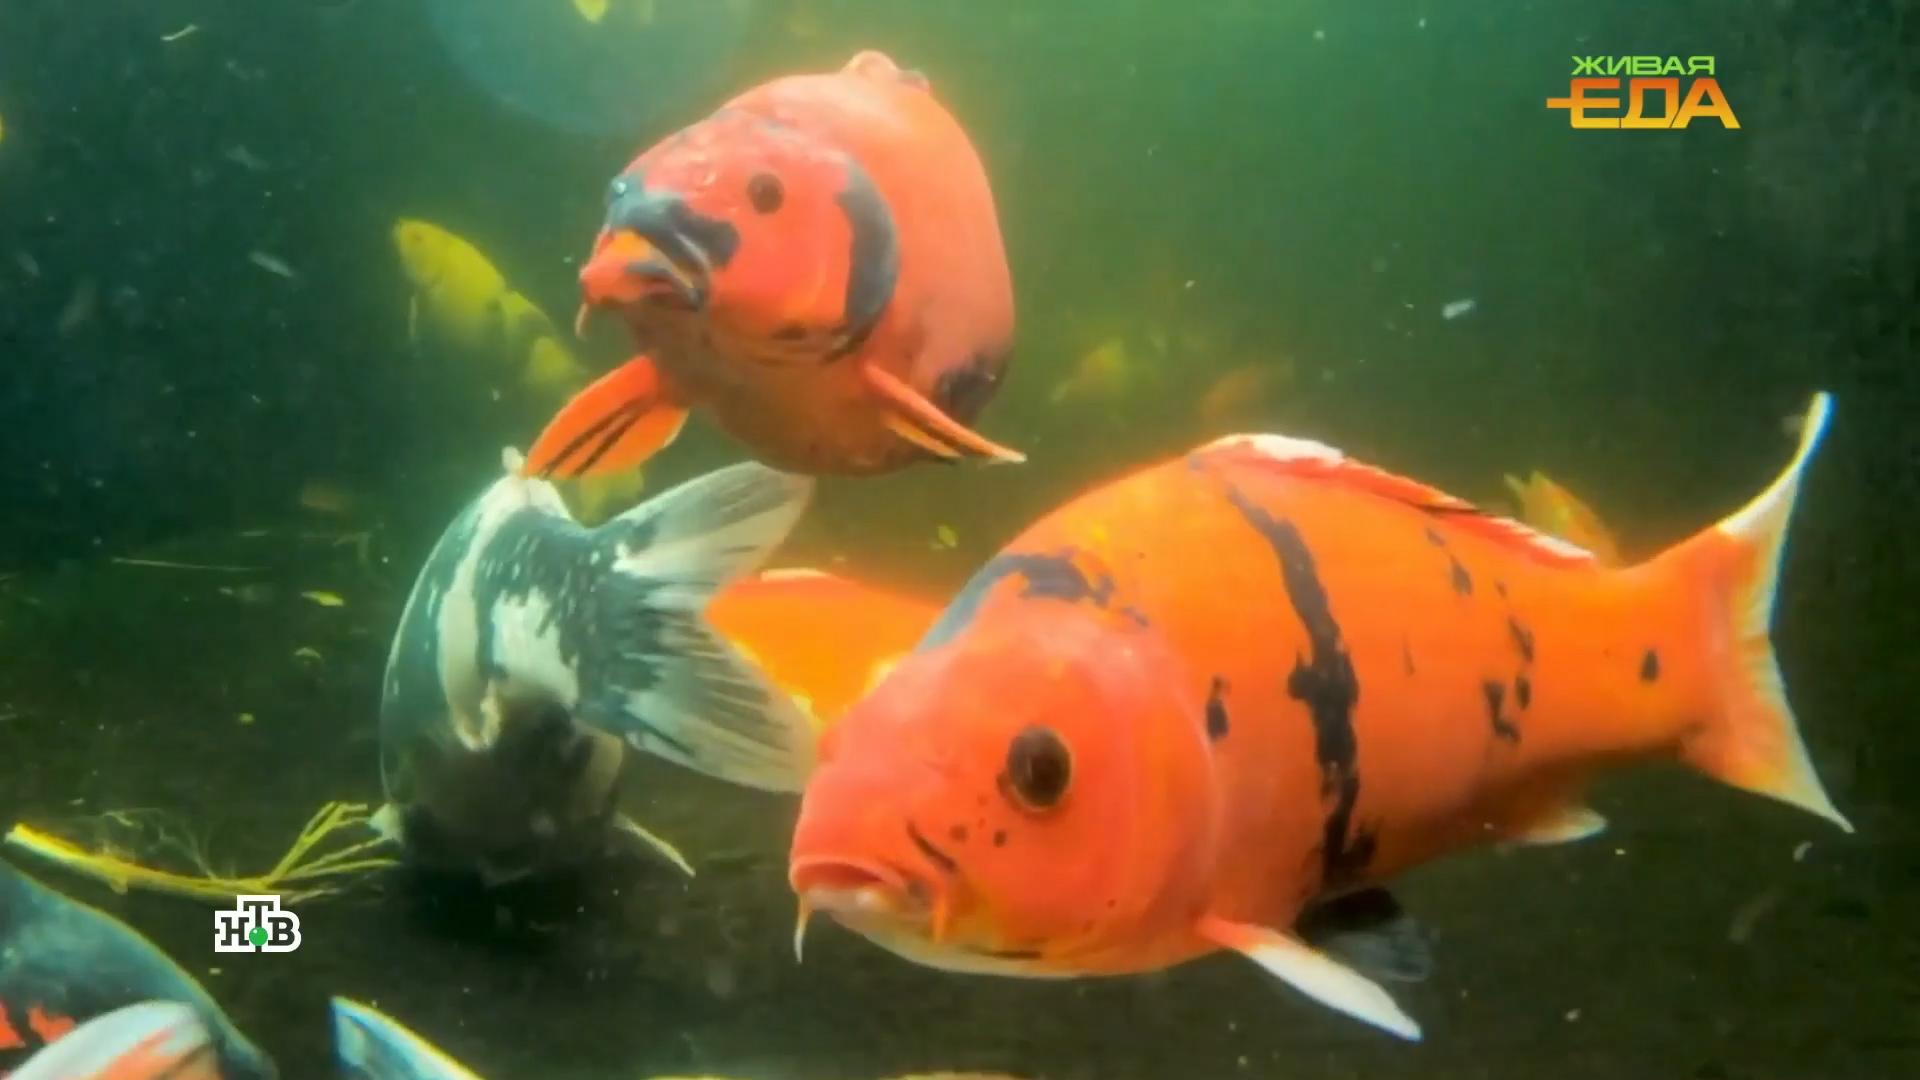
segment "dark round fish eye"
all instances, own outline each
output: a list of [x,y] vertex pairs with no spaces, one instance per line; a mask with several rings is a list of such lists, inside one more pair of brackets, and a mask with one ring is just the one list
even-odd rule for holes
[[748,181],[746,190],[750,203],[759,214],[770,214],[775,212],[782,206],[784,195],[783,186],[779,178],[771,173],[761,172],[753,175]]
[[1067,792],[1071,778],[1071,757],[1066,745],[1056,733],[1044,726],[1030,725],[1015,735],[1008,748],[1002,785],[1018,803],[1029,810],[1042,811],[1056,807]]

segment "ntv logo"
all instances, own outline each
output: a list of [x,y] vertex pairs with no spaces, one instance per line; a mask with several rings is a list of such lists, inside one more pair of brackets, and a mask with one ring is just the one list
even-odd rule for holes
[[236,897],[235,909],[214,912],[215,952],[220,953],[249,952],[289,953],[298,949],[302,940],[298,915],[281,909],[278,895],[242,895]]

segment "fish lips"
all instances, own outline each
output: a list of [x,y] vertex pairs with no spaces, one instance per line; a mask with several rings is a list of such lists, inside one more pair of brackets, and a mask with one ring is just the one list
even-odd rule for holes
[[695,312],[706,308],[713,273],[729,264],[740,243],[738,231],[728,221],[703,216],[671,190],[649,190],[640,174],[632,173],[617,178],[610,187],[608,212],[593,256],[580,274],[588,304],[632,304],[651,301]]
[[650,302],[658,302],[691,311],[702,310],[707,302],[709,274],[705,262],[686,241],[646,235],[624,229],[610,229],[603,233],[594,254],[579,273],[585,302],[593,306],[620,306]]

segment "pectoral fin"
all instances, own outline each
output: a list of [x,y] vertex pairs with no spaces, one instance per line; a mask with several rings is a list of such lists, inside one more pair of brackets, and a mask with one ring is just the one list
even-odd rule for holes
[[1296,937],[1264,927],[1230,921],[1214,916],[1203,916],[1195,928],[1200,937],[1246,956],[1271,974],[1323,1004],[1406,1039],[1417,1041],[1421,1036],[1420,1028],[1381,986]]
[[608,373],[569,400],[545,428],[527,454],[523,475],[580,477],[609,474],[635,468],[673,441],[686,420],[687,410],[652,361],[640,355]]
[[869,364],[862,367],[862,375],[867,384],[882,400],[883,408],[888,410],[888,427],[904,439],[943,458],[979,457],[1002,463],[1023,463],[1026,459],[1024,454],[993,442],[952,418],[918,392],[890,373]]

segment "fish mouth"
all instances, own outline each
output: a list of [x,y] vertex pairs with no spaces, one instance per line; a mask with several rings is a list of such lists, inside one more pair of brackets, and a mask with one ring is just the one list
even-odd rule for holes
[[896,866],[878,860],[832,856],[797,857],[790,866],[789,882],[799,901],[793,944],[796,961],[803,959],[804,941],[811,914],[823,911],[848,928],[860,934],[938,939],[945,930],[947,904],[944,896],[937,896],[928,882]]
[[897,867],[875,860],[829,856],[813,856],[794,859],[789,876],[792,889],[812,910],[863,917],[906,919],[925,916],[929,909],[929,890],[923,882]]
[[665,228],[642,231],[623,227],[606,229],[596,244],[594,253],[580,273],[584,308],[654,303],[688,311],[698,311],[706,305],[712,264],[698,244],[686,236]]

